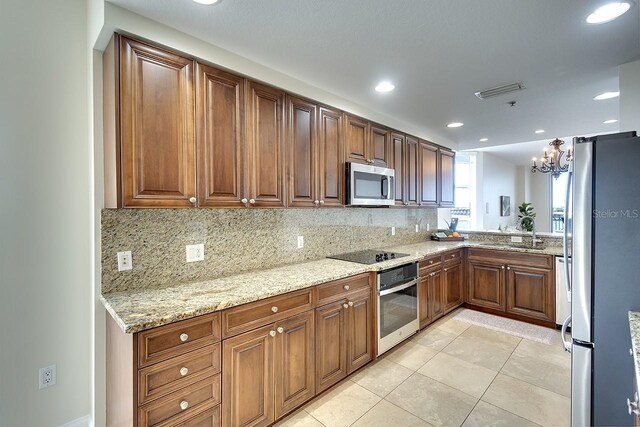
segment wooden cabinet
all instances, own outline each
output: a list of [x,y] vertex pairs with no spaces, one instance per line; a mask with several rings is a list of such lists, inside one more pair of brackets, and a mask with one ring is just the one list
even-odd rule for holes
[[244,123],[244,78],[214,68],[197,62],[196,67],[197,82],[196,89],[197,153],[198,185],[198,207],[243,207],[242,200],[245,196]]
[[391,157],[390,155],[391,162],[390,167],[394,168],[395,172],[395,202],[396,206],[405,206],[406,184],[405,174],[406,170],[405,163],[405,137],[403,134],[392,132],[390,138],[391,140],[390,145]]
[[555,322],[555,288],[553,285],[553,271],[539,268],[508,265],[506,275],[507,297],[506,311],[510,313],[533,317]]
[[[420,278],[418,286],[418,305],[419,319],[420,329],[425,327],[430,323],[429,310],[429,277],[430,273],[425,272],[423,277]],[[421,271],[421,277],[423,274]]]
[[312,207],[318,199],[318,157],[316,132],[317,106],[310,102],[291,96],[287,96],[287,142],[289,153],[288,160],[289,194],[288,205],[295,207]]
[[418,174],[420,178],[419,187],[419,197],[418,204],[421,206],[438,206],[439,179],[438,160],[438,148],[424,141],[419,141],[419,170]]
[[461,305],[465,302],[464,285],[464,277],[463,250],[455,250],[440,255],[430,256],[420,261],[420,277],[418,295],[419,314],[420,326],[422,328]]
[[490,262],[491,261],[469,261],[468,266],[469,275],[468,282],[468,303],[494,309],[504,311],[506,303],[504,276],[504,265]]
[[347,332],[347,369],[348,373],[353,372],[373,360],[374,355],[373,330],[373,302],[371,293],[368,289],[367,291],[358,293],[348,298],[348,312],[346,320]]
[[316,309],[316,389],[318,393],[328,388],[344,378],[348,375],[347,366],[347,342],[346,319],[346,309],[343,307],[344,301],[341,300],[336,302],[322,306]]
[[193,74],[194,61],[153,46],[124,37],[115,36],[105,53],[106,58],[105,79],[109,81],[105,88],[105,147],[106,197],[108,204],[114,204],[120,207],[192,207],[196,194],[195,138]]
[[345,170],[344,163],[344,140],[343,117],[342,112],[337,110],[326,107],[320,107],[318,121],[318,165],[317,169],[318,195],[321,205],[328,206],[342,206],[344,203]]
[[370,142],[368,158],[373,165],[386,167],[391,164],[390,159],[390,141],[388,129],[378,125],[370,124],[370,136],[369,140]]
[[444,283],[442,270],[435,270],[430,275],[428,283],[428,297],[429,319],[432,322],[443,316],[445,312]]
[[353,161],[367,164],[369,148],[369,123],[365,120],[351,115],[345,114],[344,123],[345,121],[345,152],[347,161]]
[[285,95],[284,91],[250,81],[247,83],[246,114],[247,155],[249,199],[250,204],[257,207],[283,207],[285,203],[285,151],[283,121]]
[[464,303],[463,270],[463,264],[460,259],[459,261],[453,261],[445,263],[443,270],[444,292],[444,305],[445,312],[449,312]]
[[406,193],[405,200],[405,206],[418,206],[419,199],[420,185],[419,146],[419,139],[407,135],[405,154],[406,159],[404,176]]
[[454,177],[454,171],[455,153],[444,149],[440,148],[438,152],[439,153],[440,173],[440,191],[439,204],[443,207],[453,207],[454,205],[455,184]]

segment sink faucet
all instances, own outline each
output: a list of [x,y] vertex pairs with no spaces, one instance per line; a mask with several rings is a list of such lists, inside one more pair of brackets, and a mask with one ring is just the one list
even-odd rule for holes
[[522,222],[526,219],[530,219],[532,224],[532,247],[536,248],[536,243],[540,243],[543,241],[539,239],[537,239],[536,230],[535,218],[531,216],[523,216],[519,221],[520,228],[522,229]]

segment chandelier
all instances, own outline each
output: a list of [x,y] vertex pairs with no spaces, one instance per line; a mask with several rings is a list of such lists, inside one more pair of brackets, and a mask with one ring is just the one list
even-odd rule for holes
[[[544,156],[540,159],[542,163],[538,166],[536,157],[533,158],[533,164],[531,169],[532,173],[538,172],[545,173],[550,173],[556,180],[562,172],[567,172],[569,168],[569,164],[562,165],[561,160],[565,153],[561,148],[565,141],[556,138],[548,144],[552,147],[550,154],[547,148],[544,148]],[[569,162],[572,160],[572,147],[568,147],[565,161]]]

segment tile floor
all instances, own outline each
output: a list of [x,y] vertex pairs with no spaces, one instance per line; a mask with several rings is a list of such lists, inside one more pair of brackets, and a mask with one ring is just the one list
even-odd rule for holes
[[570,355],[563,351],[559,341],[553,345],[547,345],[455,320],[453,312],[328,392],[320,396],[279,423],[278,427],[331,427],[364,426],[368,427],[513,426],[568,426],[570,422]]

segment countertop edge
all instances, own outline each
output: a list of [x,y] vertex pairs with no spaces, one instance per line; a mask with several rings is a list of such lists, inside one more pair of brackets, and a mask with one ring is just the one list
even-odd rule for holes
[[634,364],[636,381],[636,391],[640,396],[640,312],[630,311],[628,313],[630,330]]

